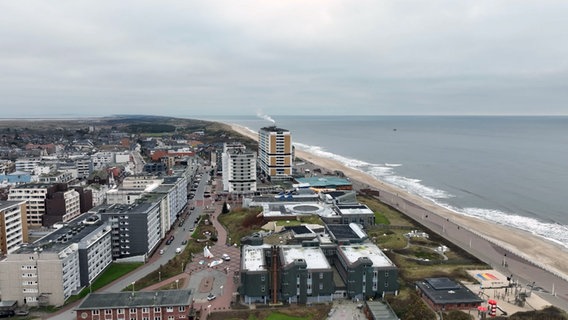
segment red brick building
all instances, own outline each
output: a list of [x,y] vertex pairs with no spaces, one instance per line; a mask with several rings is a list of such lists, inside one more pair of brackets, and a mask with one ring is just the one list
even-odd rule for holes
[[101,293],[90,293],[75,310],[77,320],[103,320],[156,319],[167,320],[188,319],[190,314],[191,294],[191,290],[165,290],[161,291],[137,292]]

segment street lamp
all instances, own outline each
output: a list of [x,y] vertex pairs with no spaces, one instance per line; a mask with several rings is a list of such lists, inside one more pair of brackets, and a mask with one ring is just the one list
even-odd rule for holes
[[161,271],[159,271],[159,282],[161,282]]
[[135,288],[135,281],[134,281],[131,283],[132,287],[132,294],[134,294]]
[[221,293],[221,297],[223,294],[223,286],[220,286]]
[[179,279],[176,279],[175,281],[176,285],[176,289],[179,289]]

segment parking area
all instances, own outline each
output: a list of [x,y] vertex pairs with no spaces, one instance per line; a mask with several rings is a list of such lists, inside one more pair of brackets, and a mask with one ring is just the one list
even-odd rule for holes
[[340,320],[351,319],[349,320],[365,319],[365,317],[361,307],[361,302],[353,302],[349,300],[336,300],[334,302],[327,319],[330,320]]

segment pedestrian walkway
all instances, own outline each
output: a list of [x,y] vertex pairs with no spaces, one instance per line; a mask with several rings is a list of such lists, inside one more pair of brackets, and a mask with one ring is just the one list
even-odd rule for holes
[[[210,209],[214,209],[210,217],[211,222],[217,232],[218,241],[211,244],[208,248],[213,256],[212,258],[206,258],[202,251],[193,255],[191,260],[185,267],[184,272],[180,274],[157,283],[143,289],[145,291],[157,290],[166,286],[171,286],[178,281],[176,286],[180,289],[191,289],[193,293],[193,302],[196,309],[201,310],[204,317],[213,312],[219,311],[230,310],[239,281],[238,276],[240,268],[240,249],[227,243],[227,230],[218,222],[218,217],[221,213],[222,209],[222,204],[211,202],[209,205]],[[231,259],[227,261],[222,259],[223,254],[228,255]],[[215,295],[216,299],[210,300],[206,298],[211,294]],[[206,286],[203,285],[204,281],[212,281]],[[212,261],[216,261],[217,265],[211,266]]]

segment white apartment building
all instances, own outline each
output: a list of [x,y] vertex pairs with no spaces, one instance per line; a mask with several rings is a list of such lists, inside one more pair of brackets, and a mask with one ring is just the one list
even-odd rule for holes
[[144,192],[143,190],[129,189],[117,188],[113,188],[106,191],[106,195],[105,196],[107,204],[132,204],[134,203],[143,196]]
[[136,176],[129,176],[124,178],[121,187],[125,189],[145,190],[150,187],[151,188],[161,184],[164,180],[155,176],[138,175]]
[[97,171],[105,168],[109,165],[115,163],[115,153],[113,152],[98,152],[92,155],[91,156],[91,161],[93,170]]
[[41,161],[41,159],[39,158],[20,158],[15,161],[16,171],[21,171],[28,172],[33,174],[36,167]]
[[256,153],[249,151],[243,146],[235,146],[225,145],[222,157],[223,190],[233,193],[248,193],[256,191]]
[[81,214],[80,205],[80,194],[76,190],[70,189],[63,193],[63,195],[65,210],[62,221],[65,222],[69,221],[73,219]]
[[277,179],[275,180],[287,179],[292,175],[293,153],[292,141],[290,132],[288,130],[272,126],[270,127],[264,127],[259,130],[259,148],[258,161],[260,169],[268,179]]
[[25,304],[32,306],[46,305],[61,306],[72,295],[76,294],[83,288],[89,285],[111,262],[111,240],[110,227],[98,219],[89,221],[77,219],[72,223],[55,231],[47,236],[28,246],[23,246],[15,252],[0,260],[0,290],[4,300],[16,300],[20,305]]
[[28,241],[25,211],[26,201],[0,201],[0,256],[13,253],[15,251],[24,243]]
[[119,152],[115,153],[115,163],[128,163],[130,160],[130,152]]
[[49,185],[41,184],[26,184],[24,185],[20,185],[10,189],[8,197],[8,201],[26,201],[26,218],[28,226],[42,226],[43,215],[45,214],[45,200]]
[[51,171],[47,173],[43,173],[39,175],[38,180],[39,183],[67,183],[73,180],[75,175],[71,172],[67,171],[64,172],[60,171]]
[[109,192],[109,187],[105,184],[92,184],[85,187],[85,190],[90,190],[92,194],[93,204],[93,206],[97,206],[102,204],[105,203],[106,199],[106,194],[108,190]]

